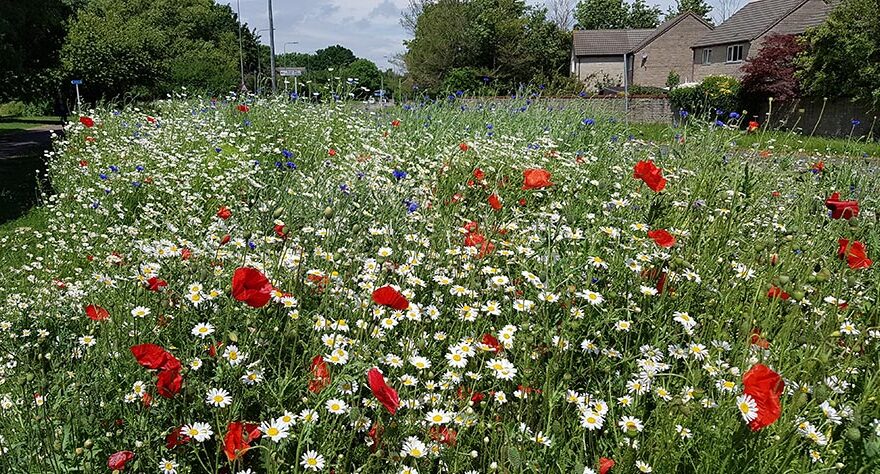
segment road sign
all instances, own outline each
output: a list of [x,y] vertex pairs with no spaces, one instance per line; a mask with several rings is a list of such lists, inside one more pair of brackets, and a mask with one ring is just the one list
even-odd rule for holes
[[305,67],[280,67],[275,69],[280,76],[287,77],[298,77],[302,76],[305,71]]
[[84,82],[81,80],[71,80],[71,84],[74,85],[80,85]]

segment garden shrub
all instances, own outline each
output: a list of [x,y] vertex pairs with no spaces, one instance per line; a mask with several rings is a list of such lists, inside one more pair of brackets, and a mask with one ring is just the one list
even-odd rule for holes
[[700,116],[709,114],[713,115],[720,111],[727,112],[740,110],[739,94],[740,90],[740,83],[736,78],[729,76],[707,76],[700,84],[693,86],[681,86],[670,91],[669,95],[673,111],[685,111],[689,114]]

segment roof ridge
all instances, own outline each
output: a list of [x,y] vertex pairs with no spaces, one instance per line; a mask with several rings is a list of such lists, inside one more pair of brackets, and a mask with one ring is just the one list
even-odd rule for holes
[[[782,15],[777,18],[771,25],[759,34],[751,38],[751,40],[757,39],[777,25],[786,18],[800,8],[810,0],[801,0]],[[766,0],[755,0],[759,2]]]

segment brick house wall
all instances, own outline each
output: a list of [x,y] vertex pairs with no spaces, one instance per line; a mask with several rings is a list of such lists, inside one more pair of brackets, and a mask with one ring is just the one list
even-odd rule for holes
[[571,68],[572,75],[580,81],[590,85],[595,85],[599,82],[607,86],[609,81],[612,85],[623,84],[623,55],[618,56],[577,56],[573,58]]
[[693,78],[693,57],[692,50],[688,47],[704,34],[712,28],[692,16],[687,16],[649,43],[634,51],[631,61],[633,61],[633,83],[638,85],[660,87],[664,87],[670,71],[675,71],[680,77],[682,82],[690,82]]
[[[710,75],[726,75],[741,78],[743,74],[741,68],[745,61],[727,62],[727,57],[728,45],[716,45],[705,48],[696,48],[692,50],[693,52],[692,62],[693,66],[693,80],[698,83]],[[736,43],[743,46],[743,59],[752,57],[757,54],[758,48],[754,48],[747,42],[742,43]],[[711,50],[711,64],[703,64],[703,50]]]

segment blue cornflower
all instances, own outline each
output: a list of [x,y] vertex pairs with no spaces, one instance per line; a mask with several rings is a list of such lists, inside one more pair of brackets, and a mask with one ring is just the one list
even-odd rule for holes
[[96,201],[94,202],[93,202],[91,206],[93,209],[97,209],[100,205],[100,203]]
[[408,203],[407,204],[407,213],[411,213],[415,212],[418,208],[419,207],[418,203],[414,202],[410,202]]
[[851,123],[853,126],[857,126],[861,124],[861,121],[857,119],[853,119],[852,118]]
[[689,114],[688,111],[682,109],[682,110],[679,111],[679,116],[683,118],[688,117]]
[[101,173],[100,172],[99,177],[102,180],[107,180],[108,178],[107,174]]
[[118,167],[114,165],[110,165],[109,168],[111,171],[115,173],[119,171],[119,169]]
[[736,112],[730,112],[729,114],[729,118],[734,120],[740,118],[740,114]]
[[294,156],[293,152],[292,152],[287,149],[283,149],[281,153],[286,159],[290,159]]
[[216,148],[214,149],[216,153],[220,153],[222,152],[222,148],[218,147],[214,147]]
[[494,124],[488,123],[486,126],[486,127],[488,130],[492,130],[494,128],[493,125]]
[[137,165],[135,168],[136,171],[141,172],[145,170],[145,168],[141,165]]
[[291,169],[297,169],[297,165],[293,162],[291,161],[287,161],[284,165]]
[[394,170],[392,174],[395,179],[399,180],[404,179],[407,175],[408,174],[404,171],[400,170]]
[[141,185],[141,183],[137,181],[133,181],[135,182],[132,182],[132,186],[135,187],[140,187]]
[[714,125],[720,127],[722,127],[726,124],[721,120],[716,120],[714,124]]
[[594,125],[595,124],[595,120],[591,118],[586,118],[582,120],[582,124],[588,126]]
[[256,243],[252,241],[250,241],[249,240],[248,245],[252,250],[256,248]]
[[275,163],[275,167],[277,168],[281,168],[283,167],[283,163],[279,161],[276,161]]
[[341,184],[339,187],[340,191],[345,194],[350,194],[351,191],[349,186],[346,184]]

